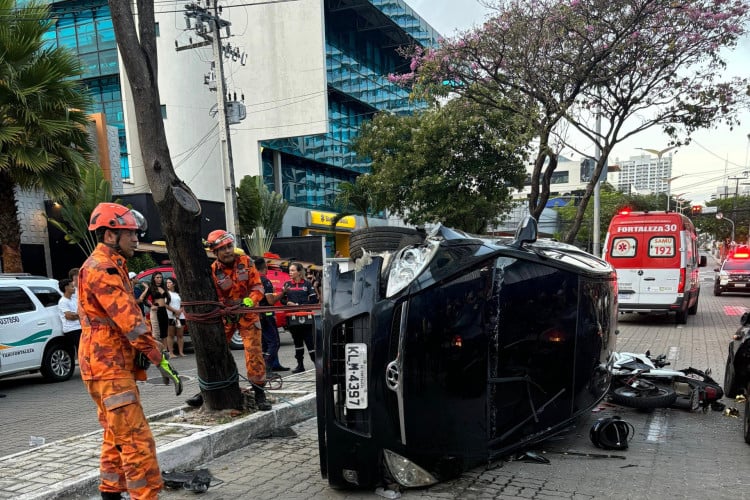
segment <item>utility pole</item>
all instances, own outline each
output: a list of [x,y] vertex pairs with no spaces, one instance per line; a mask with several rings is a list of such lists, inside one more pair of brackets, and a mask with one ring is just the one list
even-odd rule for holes
[[[227,114],[226,85],[224,74],[221,37],[221,30],[226,28],[228,33],[231,23],[220,18],[220,9],[218,5],[218,0],[213,0],[213,4],[209,11],[208,7],[211,0],[206,0],[206,7],[201,7],[200,2],[185,5],[188,28],[191,28],[189,19],[193,18],[197,21],[196,32],[206,41],[182,47],[177,46],[177,51],[212,44],[214,59],[214,70],[216,75],[217,113],[222,160],[222,167],[224,190],[226,230],[240,238],[237,233],[239,228],[235,178],[234,174],[232,150],[229,129],[229,122]],[[198,27],[208,23],[211,29],[210,35]]]

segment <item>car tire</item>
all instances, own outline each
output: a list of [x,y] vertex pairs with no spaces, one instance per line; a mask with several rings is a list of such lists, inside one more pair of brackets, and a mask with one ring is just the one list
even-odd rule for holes
[[396,251],[409,245],[422,243],[424,240],[424,234],[412,228],[387,226],[377,226],[373,227],[364,228],[353,231],[350,237],[350,259],[358,259],[363,255],[363,251],[374,252],[379,252]]
[[676,324],[685,324],[687,323],[688,315],[688,310],[687,308],[676,311],[675,320]]
[[714,287],[713,292],[714,296],[721,296],[722,292],[720,287],[717,283]]
[[229,346],[231,350],[243,350],[244,346],[243,342],[238,330],[236,330],[232,336],[229,342]]
[[75,369],[75,349],[71,346],[67,345],[63,342],[51,342],[45,349],[40,370],[44,378],[51,382],[60,382],[68,380],[73,376]]
[[746,397],[744,409],[743,422],[743,429],[744,439],[747,444],[750,444],[750,387],[749,385],[746,391]]
[[723,389],[726,397],[733,398],[740,392],[740,387],[737,386],[733,361],[734,359],[734,352],[730,343],[725,369]]
[[672,388],[658,387],[654,394],[646,394],[641,392],[635,391],[632,388],[625,386],[614,388],[611,394],[612,401],[618,404],[632,408],[641,409],[669,408],[676,400],[678,395]]
[[691,315],[696,315],[698,310],[699,296],[698,294],[695,298],[695,302],[692,306],[688,308],[688,314]]

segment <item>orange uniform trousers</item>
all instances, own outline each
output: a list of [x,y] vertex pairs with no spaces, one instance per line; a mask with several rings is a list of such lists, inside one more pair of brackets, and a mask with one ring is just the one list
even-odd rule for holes
[[247,377],[252,383],[261,387],[265,385],[266,377],[266,370],[261,341],[262,336],[262,332],[259,319],[252,321],[246,315],[240,318],[238,323],[233,323],[227,322],[225,325],[225,332],[228,341],[231,338],[236,328],[239,332],[243,342],[246,366]]
[[86,388],[97,406],[99,422],[104,430],[100,461],[100,483],[99,490],[103,492],[121,492],[128,491],[133,500],[156,499],[163,485],[160,469],[157,460],[155,442],[141,405],[139,392],[134,379],[116,379],[114,380],[84,380]]

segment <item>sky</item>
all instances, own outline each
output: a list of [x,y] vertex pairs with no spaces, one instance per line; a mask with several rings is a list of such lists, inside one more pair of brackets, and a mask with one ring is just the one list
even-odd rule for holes
[[[729,193],[734,193],[738,182],[740,191],[744,188],[750,189],[750,171],[746,179],[727,179],[742,177],[744,172],[750,170],[750,112],[745,112],[741,117],[742,124],[733,130],[724,126],[695,133],[691,144],[665,154],[673,154],[671,192],[673,196],[679,195],[695,204],[708,202],[720,186],[729,185]],[[443,36],[448,37],[481,24],[490,10],[481,5],[478,0],[405,0],[415,11]],[[656,126],[617,145],[608,159],[611,166],[619,160],[625,160],[645,153],[637,148],[663,150],[668,147],[669,139]],[[750,34],[739,42],[741,43],[726,57],[728,64],[724,77],[741,76],[750,77]],[[578,149],[594,154],[594,147],[581,142],[575,144]],[[568,150],[561,153],[576,160],[580,156]],[[745,181],[748,185],[742,186]]]

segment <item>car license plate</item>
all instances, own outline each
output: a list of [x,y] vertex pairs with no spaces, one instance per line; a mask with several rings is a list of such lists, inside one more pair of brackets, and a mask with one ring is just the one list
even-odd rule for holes
[[368,404],[367,391],[367,345],[362,343],[351,343],[345,345],[345,377],[346,393],[345,404],[347,409],[366,409]]

